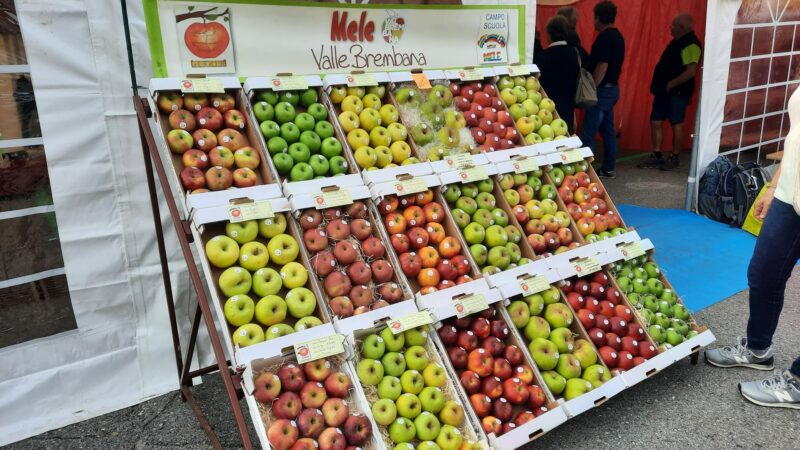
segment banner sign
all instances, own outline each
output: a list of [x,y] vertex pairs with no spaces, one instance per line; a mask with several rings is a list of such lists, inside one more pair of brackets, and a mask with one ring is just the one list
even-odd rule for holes
[[525,5],[390,5],[287,2],[267,0],[235,0],[201,1],[143,0],[155,77],[184,77],[190,74],[223,74],[244,77],[273,75],[279,73],[310,74],[347,73],[355,70],[370,71],[408,70],[414,68],[426,69],[521,63],[525,63]]

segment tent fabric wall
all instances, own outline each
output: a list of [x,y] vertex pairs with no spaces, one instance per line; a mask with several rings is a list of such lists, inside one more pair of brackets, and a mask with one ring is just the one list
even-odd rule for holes
[[[712,36],[704,33],[706,20],[706,0],[614,0],[618,8],[616,24],[625,38],[626,52],[620,83],[621,97],[615,109],[615,119],[620,135],[619,146],[624,149],[643,151],[652,151],[649,119],[652,103],[649,87],[654,68],[670,39],[669,26],[675,15],[686,11],[694,17],[694,30],[702,42],[705,36]],[[593,7],[597,2],[593,0],[581,0],[571,5],[579,10],[578,31],[585,49],[589,51],[596,35],[593,24]],[[546,6],[538,3],[536,23],[542,45],[546,47],[548,40],[544,32],[546,23],[561,6]],[[687,112],[684,148],[688,150],[691,146],[691,133],[694,128],[697,94]],[[663,149],[669,149],[672,137],[670,130],[665,130]],[[708,4],[714,4],[718,0],[711,0]],[[723,57],[728,58],[728,52]]]
[[[46,431],[117,410],[176,389],[178,385],[164,293],[136,121],[131,100],[132,94],[120,2],[104,0],[29,0],[17,2],[17,12],[26,47],[45,146],[66,271],[78,329],[0,349],[0,446]],[[195,305],[185,266],[163,199],[160,220],[164,227],[177,313],[185,337]],[[136,77],[140,86],[146,86],[152,74],[142,0],[127,0]],[[535,8],[527,8],[529,56],[532,52]],[[203,362],[209,361],[204,330],[202,325],[197,349]],[[527,0],[464,0],[468,3],[496,4],[511,3],[533,4]]]

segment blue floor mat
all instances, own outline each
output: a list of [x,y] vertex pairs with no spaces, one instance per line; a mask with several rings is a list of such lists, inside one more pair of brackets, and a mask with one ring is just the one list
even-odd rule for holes
[[631,205],[618,205],[619,212],[628,226],[633,226],[642,238],[649,238],[655,246],[654,258],[690,311],[697,311],[720,301],[747,288],[747,269],[756,239],[749,233],[683,210],[645,208]]

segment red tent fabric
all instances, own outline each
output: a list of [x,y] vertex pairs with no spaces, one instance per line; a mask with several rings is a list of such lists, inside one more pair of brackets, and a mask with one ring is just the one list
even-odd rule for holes
[[[647,152],[652,151],[649,120],[653,96],[648,92],[653,70],[671,37],[669,27],[673,17],[682,12],[690,13],[694,19],[694,30],[701,42],[705,41],[704,36],[706,17],[706,0],[614,0],[618,8],[616,24],[625,38],[626,52],[620,83],[621,97],[615,109],[615,118],[620,135],[619,148]],[[579,10],[578,31],[585,49],[589,51],[596,35],[593,24],[593,8],[598,0],[581,0],[571,4]],[[536,14],[537,34],[545,47],[548,43],[545,30],[546,22],[556,13],[560,6],[549,6],[538,4]],[[691,134],[693,130],[698,97],[696,93],[686,115],[685,149],[691,148]],[[669,149],[671,145],[671,132],[666,128],[662,149]],[[700,71],[696,78],[699,87]]]

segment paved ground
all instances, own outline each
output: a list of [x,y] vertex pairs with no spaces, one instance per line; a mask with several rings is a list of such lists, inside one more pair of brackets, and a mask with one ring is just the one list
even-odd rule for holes
[[[800,412],[787,410],[774,410],[750,405],[739,396],[736,387],[739,380],[764,377],[766,373],[742,369],[716,370],[702,363],[692,367],[687,360],[675,364],[660,374],[620,394],[601,407],[573,419],[535,442],[530,448],[612,449],[617,448],[746,448],[795,449],[800,431]],[[177,392],[123,410],[38,436],[7,447],[16,450],[73,449],[205,449],[209,446],[189,407],[181,402]],[[606,182],[612,196],[617,202],[665,208],[682,208],[686,171],[667,173],[634,169],[636,160],[620,163],[618,179]],[[796,270],[788,288],[786,305],[775,345],[777,366],[787,367],[800,351],[800,270]],[[697,319],[711,328],[720,342],[730,342],[743,333],[747,315],[747,298],[745,291],[698,313]],[[199,400],[205,407],[226,448],[236,448],[240,446],[221,383],[217,376],[210,376],[196,390]]]

